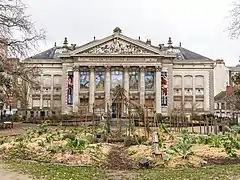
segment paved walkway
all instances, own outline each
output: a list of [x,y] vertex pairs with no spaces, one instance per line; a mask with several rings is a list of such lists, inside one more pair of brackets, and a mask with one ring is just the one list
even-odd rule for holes
[[16,172],[12,172],[4,169],[3,170],[1,166],[0,169],[0,179],[3,180],[31,180],[33,179],[27,176],[28,175],[23,175]]

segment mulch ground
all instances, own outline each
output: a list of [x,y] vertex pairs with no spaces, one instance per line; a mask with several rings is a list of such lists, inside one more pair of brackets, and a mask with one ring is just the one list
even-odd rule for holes
[[106,161],[104,165],[105,168],[113,170],[129,170],[136,169],[137,165],[136,167],[134,160],[133,162],[128,156],[124,147],[114,146],[110,151]]

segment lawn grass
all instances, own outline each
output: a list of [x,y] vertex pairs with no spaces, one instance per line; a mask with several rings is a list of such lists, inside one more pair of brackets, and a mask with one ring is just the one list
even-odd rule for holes
[[171,169],[151,170],[143,171],[143,176],[141,177],[145,180],[195,180],[199,180],[203,179],[210,180],[229,180],[227,179],[236,180],[240,180],[240,165],[220,165],[216,166],[209,166],[198,168],[193,168],[175,169]]
[[5,161],[4,164],[10,169],[19,172],[23,174],[31,175],[34,179],[59,180],[86,180],[99,179],[103,178],[104,174],[101,170],[95,168],[89,167],[69,167],[65,166],[49,165],[32,162],[26,162],[19,160],[12,160],[8,161]]
[[222,179],[226,180],[231,179],[236,180],[240,179],[240,165],[232,165],[212,166],[197,168],[172,169],[168,168],[164,169],[157,169],[145,170],[120,172],[116,171],[105,171],[100,169],[89,167],[69,167],[53,165],[47,165],[36,163],[19,161],[15,160],[7,161],[5,163],[9,168],[22,173],[26,174],[31,175],[37,179],[56,180],[76,180],[109,179],[116,179],[118,176],[118,179],[129,179],[130,176],[132,180],[133,179],[146,180],[194,180],[205,179],[218,180]]

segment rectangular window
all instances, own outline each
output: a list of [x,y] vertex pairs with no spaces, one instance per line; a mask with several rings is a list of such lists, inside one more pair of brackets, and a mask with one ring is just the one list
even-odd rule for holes
[[111,84],[112,88],[114,88],[118,85],[120,85],[122,88],[123,82],[123,72],[121,71],[112,71],[111,74]]
[[154,88],[154,72],[148,71],[150,72],[145,72],[145,90],[153,90]]
[[129,88],[132,90],[138,90],[139,84],[139,72],[133,71],[131,72],[129,72]]
[[67,104],[69,105],[73,105],[73,71],[69,71],[68,74],[68,83],[67,98]]
[[89,72],[87,71],[84,71],[80,72],[80,88],[84,89],[88,89],[89,87]]
[[162,106],[167,106],[167,97],[168,93],[167,95],[168,89],[168,85],[167,80],[168,76],[167,72],[161,72],[161,89],[162,87],[161,91],[162,95],[161,100],[163,101],[161,102]]
[[103,72],[99,71],[101,72],[96,72],[95,75],[95,79],[96,89],[99,90],[104,90],[105,76],[105,72]]

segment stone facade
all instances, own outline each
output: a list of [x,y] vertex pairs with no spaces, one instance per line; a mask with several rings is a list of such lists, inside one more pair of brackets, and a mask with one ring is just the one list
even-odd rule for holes
[[153,107],[157,113],[161,113],[166,116],[175,110],[183,108],[187,112],[194,110],[201,113],[208,112],[213,112],[214,107],[214,86],[213,69],[214,61],[181,47],[173,47],[170,37],[167,46],[162,45],[158,47],[151,45],[150,40],[146,43],[140,40],[136,40],[123,35],[120,31],[115,31],[112,35],[99,40],[95,40],[79,47],[75,46],[68,46],[66,38],[63,47],[55,47],[34,56],[22,62],[29,66],[34,65],[38,65],[41,70],[40,78],[41,86],[31,92],[31,100],[29,103],[29,115],[36,115],[43,116],[59,113],[79,112],[79,108],[84,107],[88,107],[88,112],[93,114],[93,107],[97,106],[100,113],[106,113],[108,104],[113,108],[116,108],[112,101],[112,96],[111,89],[118,85],[122,86],[127,91],[126,96],[130,99],[144,106]]

